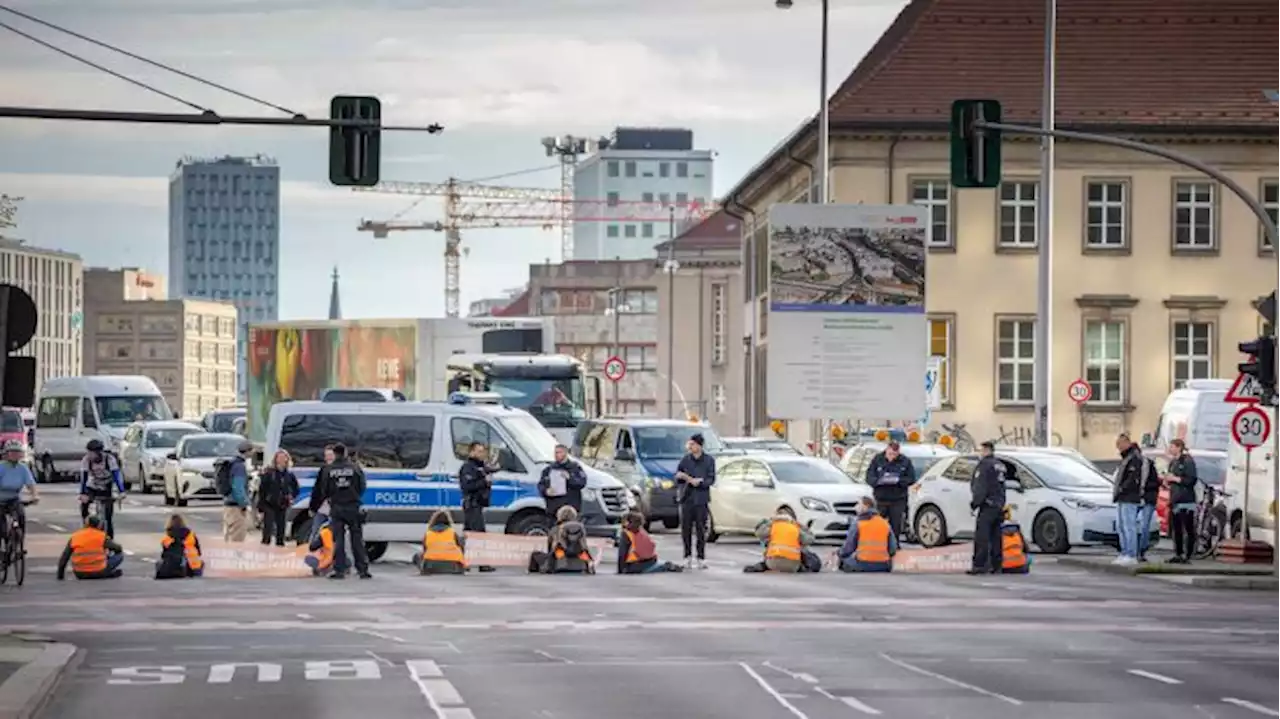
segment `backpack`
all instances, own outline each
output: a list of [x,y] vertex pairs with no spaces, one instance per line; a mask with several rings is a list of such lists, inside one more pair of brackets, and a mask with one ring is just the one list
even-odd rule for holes
[[565,525],[562,529],[561,545],[566,557],[575,558],[581,557],[587,550],[585,529],[579,522],[572,522]]
[[232,493],[231,460],[220,460],[217,464],[215,470],[215,488],[218,494],[223,497],[229,497]]

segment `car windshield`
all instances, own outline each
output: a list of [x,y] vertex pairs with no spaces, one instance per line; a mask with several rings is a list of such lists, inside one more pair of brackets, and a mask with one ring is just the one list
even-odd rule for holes
[[770,465],[778,482],[786,484],[851,484],[850,478],[837,468],[826,461],[820,459],[806,458],[793,460],[771,461]]
[[1109,480],[1090,465],[1074,457],[1066,455],[1035,454],[1015,457],[1036,475],[1049,488],[1059,490],[1110,490],[1114,487]]
[[800,454],[800,452],[783,440],[753,439],[740,439],[738,440],[724,440],[724,445],[726,449],[743,451]]
[[534,416],[543,426],[559,428],[576,427],[580,421],[586,417],[586,401],[584,384],[579,378],[543,379],[515,378],[494,378],[489,381],[489,390],[500,395],[509,406],[525,410]]
[[158,396],[97,396],[95,402],[99,418],[104,425],[122,427],[137,422],[172,420],[173,415],[163,397]]
[[557,442],[555,438],[545,427],[532,417],[528,416],[509,416],[498,420],[501,425],[511,436],[513,440],[529,457],[535,463],[550,463],[554,461],[554,453]]
[[24,423],[20,412],[9,410],[3,410],[0,414],[0,432],[7,433],[18,433],[24,431]]
[[224,412],[214,413],[209,419],[207,431],[217,433],[225,433],[232,432],[234,427],[234,422],[238,419],[246,416],[246,412],[242,411],[235,412]]
[[681,425],[646,425],[633,428],[638,456],[642,459],[650,460],[683,458],[687,451],[687,442],[693,434],[701,434],[704,439],[703,451],[714,456],[725,448],[718,436],[710,427]]
[[149,430],[146,435],[146,444],[148,448],[155,449],[170,449],[176,447],[180,439],[190,434],[199,432],[199,430],[192,428],[171,428],[167,429],[161,429]]
[[186,458],[211,458],[232,457],[238,454],[238,448],[242,438],[190,438],[183,444],[182,456]]

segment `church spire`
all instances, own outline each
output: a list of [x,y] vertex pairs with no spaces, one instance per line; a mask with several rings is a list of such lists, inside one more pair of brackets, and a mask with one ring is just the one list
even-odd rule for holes
[[332,285],[328,319],[333,320],[341,319],[341,312],[339,294],[339,274],[338,269],[335,265],[332,275]]

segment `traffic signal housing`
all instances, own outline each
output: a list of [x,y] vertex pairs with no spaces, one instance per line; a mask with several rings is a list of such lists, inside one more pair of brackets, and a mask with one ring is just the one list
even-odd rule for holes
[[331,101],[330,120],[359,120],[377,124],[371,127],[330,126],[329,173],[331,183],[336,186],[354,186],[367,187],[376,185],[380,178],[381,102],[374,96],[335,96]]
[[994,188],[1000,185],[1002,177],[1002,133],[998,130],[977,128],[974,123],[981,122],[1001,123],[1002,109],[997,100],[957,100],[952,105],[950,136],[951,185],[957,188]]
[[1276,396],[1277,385],[1276,350],[1276,340],[1274,336],[1263,335],[1254,340],[1240,343],[1238,347],[1239,351],[1250,356],[1249,361],[1238,364],[1238,369],[1241,374],[1253,377],[1261,390],[1261,402],[1271,404]]
[[3,347],[3,354],[0,358],[0,405],[14,407],[29,407],[35,404],[37,365],[34,357],[19,357],[12,354],[27,345],[35,334],[39,316],[34,300],[21,288],[6,284],[0,284],[0,343]]

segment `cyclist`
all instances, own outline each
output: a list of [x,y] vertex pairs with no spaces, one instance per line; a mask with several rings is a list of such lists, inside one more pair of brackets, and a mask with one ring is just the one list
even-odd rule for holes
[[91,504],[96,501],[103,501],[103,517],[107,538],[114,538],[114,502],[113,491],[117,490],[123,497],[126,493],[119,462],[114,453],[106,452],[101,440],[93,439],[86,445],[87,452],[82,461],[81,470],[80,496],[82,521],[89,517]]
[[25,513],[19,500],[24,489],[30,494],[32,501],[39,501],[38,492],[35,479],[25,461],[25,449],[22,443],[16,440],[9,440],[3,444],[3,460],[0,460],[0,518],[11,512],[16,514],[19,527],[25,531]]

